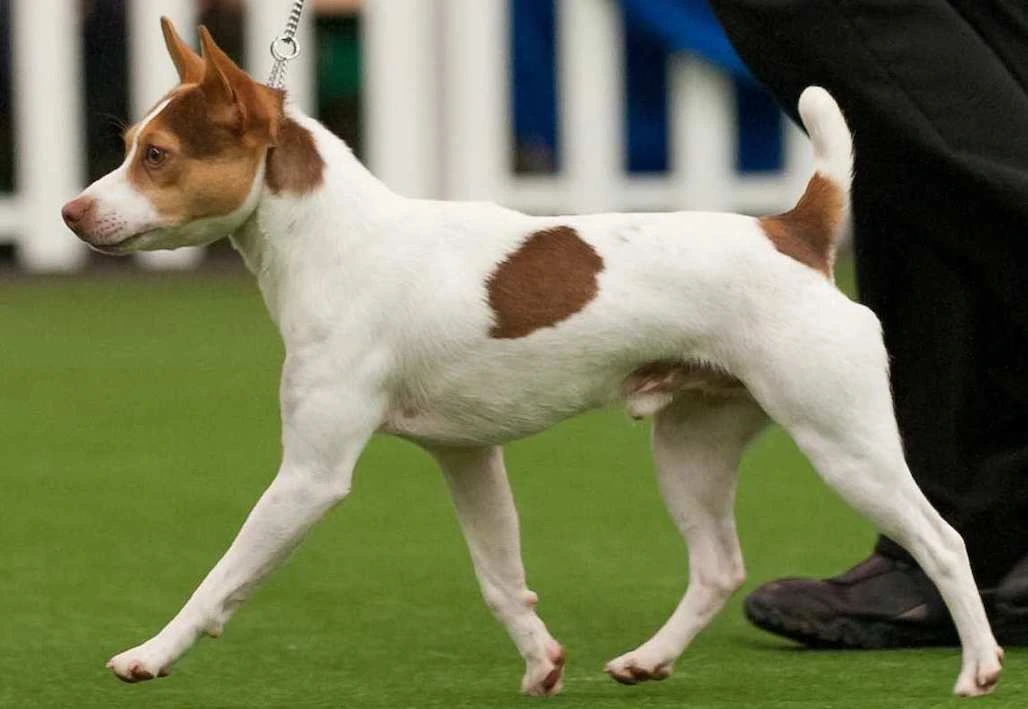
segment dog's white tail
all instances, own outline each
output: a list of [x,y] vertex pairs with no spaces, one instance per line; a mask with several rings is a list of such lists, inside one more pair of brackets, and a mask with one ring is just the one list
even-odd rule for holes
[[803,124],[807,131],[815,151],[815,169],[834,181],[848,193],[850,185],[852,172],[852,141],[850,132],[842,113],[836,102],[826,90],[817,86],[810,86],[803,91],[799,99],[798,108]]
[[843,223],[848,222],[850,207],[850,193],[853,165],[853,151],[851,134],[844,117],[837,103],[825,89],[817,86],[810,86],[803,91],[799,99],[798,108],[804,126],[813,145],[815,158],[815,171],[834,182],[843,194],[845,217]]
[[793,209],[783,214],[760,219],[761,226],[779,251],[831,277],[836,249],[850,227],[850,192],[852,168],[852,139],[843,115],[833,98],[823,88],[811,86],[804,90],[799,101],[799,112],[815,150],[815,173],[808,183],[805,191]]

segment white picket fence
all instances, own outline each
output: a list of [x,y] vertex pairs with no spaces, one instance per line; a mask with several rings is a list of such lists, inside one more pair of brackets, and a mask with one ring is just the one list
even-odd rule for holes
[[[613,0],[558,0],[559,93],[563,168],[559,176],[519,176],[512,171],[508,0],[366,0],[363,12],[367,159],[372,170],[394,189],[409,196],[456,199],[488,199],[537,213],[687,208],[712,210],[771,211],[791,204],[807,179],[811,156],[804,136],[791,127],[787,136],[785,168],[780,174],[756,176],[737,175],[734,104],[728,79],[703,62],[682,56],[671,60],[672,166],[666,177],[629,176],[624,167],[624,58],[620,15]],[[81,42],[77,21],[66,0],[13,0],[15,118],[18,194],[0,198],[0,233],[16,237],[22,267],[35,271],[71,271],[81,266],[86,253],[60,222],[60,205],[82,188],[84,169]],[[194,0],[130,0],[129,7],[131,106],[136,119],[176,80],[164,50],[157,18],[168,14],[186,35],[195,22]],[[290,4],[285,0],[247,0],[248,69],[263,78],[271,67],[266,46],[281,29]],[[315,72],[310,50],[290,67],[289,89],[301,106],[311,108]],[[140,263],[151,268],[189,268],[203,256],[200,250],[141,254]],[[311,13],[306,15],[300,44],[310,46]]]

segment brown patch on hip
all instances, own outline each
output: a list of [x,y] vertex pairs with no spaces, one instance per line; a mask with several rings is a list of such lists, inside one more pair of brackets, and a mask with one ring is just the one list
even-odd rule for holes
[[268,151],[267,166],[265,180],[270,190],[275,194],[288,193],[295,195],[302,195],[314,191],[323,184],[325,163],[317,150],[313,137],[309,131],[291,119],[285,118],[280,122],[277,145]]
[[835,248],[842,220],[844,194],[838,184],[816,172],[808,183],[804,193],[793,209],[780,215],[764,217],[759,220],[760,225],[777,250],[799,262],[822,273],[831,280]]
[[581,239],[575,229],[565,226],[558,226],[531,234],[518,249],[505,258],[487,280],[488,303],[496,316],[489,336],[499,339],[511,339],[523,337],[539,329],[554,326],[582,310],[598,293],[597,275],[604,269],[603,260],[590,245]]

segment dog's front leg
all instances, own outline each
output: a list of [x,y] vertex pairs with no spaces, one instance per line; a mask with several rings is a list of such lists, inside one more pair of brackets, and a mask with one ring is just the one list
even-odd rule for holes
[[304,378],[303,395],[291,390],[288,364],[283,381],[283,461],[278,474],[252,510],[233,543],[178,614],[156,636],[141,645],[113,657],[107,665],[121,679],[132,683],[166,675],[173,663],[204,633],[217,638],[224,624],[258,584],[286,558],[312,526],[349,492],[354,464],[380,419],[381,409],[375,396],[357,396],[310,386],[310,378]]
[[527,664],[521,690],[526,694],[544,696],[558,693],[561,689],[564,664],[564,650],[550,634],[534,609],[538,598],[527,586],[521,557],[518,519],[504,465],[501,447],[461,449],[437,449],[432,451],[442,467],[466,539],[484,598],[496,617],[506,628]]

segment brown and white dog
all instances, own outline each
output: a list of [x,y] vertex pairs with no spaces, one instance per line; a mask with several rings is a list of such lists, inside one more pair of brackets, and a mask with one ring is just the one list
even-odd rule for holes
[[908,548],[939,588],[951,611],[964,646],[955,692],[962,695],[985,695],[999,679],[1002,654],[991,633],[961,539],[929,505],[909,474],[894,419],[885,352],[875,315],[841,295],[831,281],[834,249],[848,223],[852,141],[843,117],[827,91],[809,87],[798,105],[814,146],[817,170],[793,211],[761,219],[732,214],[692,213],[532,217],[491,204],[412,200],[395,195],[363,168],[339,139],[239,69],[201,28],[203,58],[187,47],[165,20],[164,37],[182,80],[126,137],[126,162],[63,208],[68,225],[94,248],[109,254],[207,244],[228,234],[257,280],[287,348],[281,387],[283,458],[278,475],[252,511],[232,545],[181,610],[155,637],[112,658],[107,666],[127,682],[162,677],[203,632],[215,637],[253,588],[285,558],[318,519],[349,494],[353,466],[370,436],[379,431],[416,441],[437,459],[449,484],[486,602],[509,633],[528,666],[521,687],[527,694],[550,695],[561,689],[564,653],[537,614],[520,557],[518,524],[500,446],[589,409],[621,403],[635,416],[654,416],[652,440],[660,490],[689,547],[690,585],[668,621],[651,639],[606,665],[612,678],[627,683],[666,678],[680,654],[743,581],[744,573],[732,510],[740,452],[771,416],[791,434],[829,484],[888,535]]

